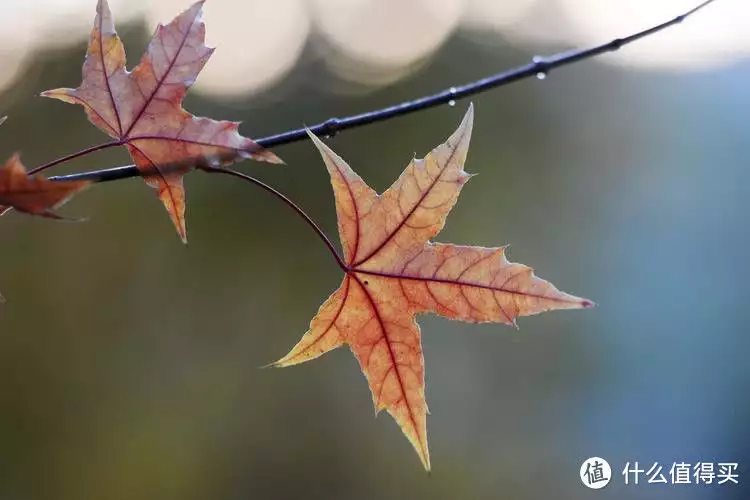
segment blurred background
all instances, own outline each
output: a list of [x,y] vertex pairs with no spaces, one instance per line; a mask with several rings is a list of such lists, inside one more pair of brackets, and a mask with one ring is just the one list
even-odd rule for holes
[[[678,499],[748,498],[750,447],[750,381],[747,292],[750,197],[747,145],[750,134],[750,6],[741,0],[721,0],[689,21],[622,50],[473,98],[477,114],[467,170],[482,174],[468,184],[438,241],[492,246],[510,244],[509,258],[529,265],[564,290],[597,301],[596,310],[551,313],[519,320],[520,331],[497,325],[471,325],[422,316],[433,474],[427,473],[389,415],[374,418],[370,393],[353,357],[343,348],[311,363],[283,370],[258,369],[285,354],[300,338],[321,302],[340,283],[340,272],[323,245],[298,217],[264,192],[229,179],[194,173],[187,178],[189,247],[183,247],[158,199],[138,178],[95,187],[61,209],[68,216],[91,216],[86,224],[55,223],[13,213],[1,219],[0,290],[9,302],[0,309],[0,500],[339,498]],[[413,98],[528,62],[532,57],[608,41],[670,18],[693,5],[695,0],[514,0],[209,0],[205,8],[209,44],[219,47],[185,102],[193,114],[243,121],[241,132],[255,138]],[[106,140],[78,107],[36,97],[44,89],[77,85],[96,0],[0,0],[0,113],[10,117],[0,130],[2,157],[21,151],[29,168]],[[415,153],[422,156],[454,131],[469,102],[463,102],[346,132],[328,141],[376,190],[386,189]],[[247,162],[239,166],[295,198],[337,241],[333,198],[325,168],[310,143],[278,147],[286,167]],[[623,485],[622,467],[637,460],[642,467],[677,462],[739,462],[739,485]],[[188,0],[112,0],[111,7],[134,66],[155,27],[188,7]],[[579,480],[580,462],[593,455],[608,459],[615,477],[604,490],[587,490]],[[125,150],[101,152],[56,169],[57,174],[129,163]]]

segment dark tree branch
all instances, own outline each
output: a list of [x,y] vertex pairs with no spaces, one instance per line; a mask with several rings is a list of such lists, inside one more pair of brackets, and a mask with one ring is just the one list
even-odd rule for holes
[[[545,57],[534,57],[531,63],[462,86],[456,87],[428,96],[381,109],[344,118],[333,118],[308,128],[315,135],[332,136],[340,131],[386,120],[448,103],[533,76],[544,77],[551,70],[608,52],[615,51],[626,45],[677,24],[716,0],[705,0],[694,8],[668,21],[623,38],[618,38],[604,44],[589,48]],[[49,178],[56,181],[89,180],[95,182],[103,182],[154,175],[160,176],[172,172],[185,172],[194,169],[231,176],[253,184],[267,191],[293,209],[313,230],[322,240],[338,264],[347,273],[349,269],[329,239],[315,222],[294,202],[282,193],[259,180],[237,171],[220,166],[257,151],[251,150],[242,151],[229,150],[211,157],[186,158],[178,162],[155,165],[150,169],[137,169],[134,165],[130,165]],[[256,140],[257,145],[262,148],[269,148],[308,139],[308,129],[301,128]],[[36,173],[76,158],[104,149],[127,144],[127,139],[93,146],[49,162],[32,170],[30,174]]]
[[[687,18],[715,1],[707,0],[692,9],[668,21],[628,36],[586,49],[557,54],[549,57],[534,57],[531,63],[460,86],[450,88],[438,93],[381,109],[343,118],[333,118],[308,128],[315,134],[321,136],[332,136],[340,131],[362,126],[438,106],[537,75],[545,75],[554,69],[609,52],[616,51],[624,46],[682,22]],[[123,166],[62,176],[52,177],[53,180],[91,180],[95,182],[105,182],[145,175],[133,165]],[[270,148],[308,139],[305,127],[254,140],[262,147]],[[187,161],[173,167],[182,169],[191,161]],[[170,165],[159,166],[160,172],[164,168],[169,169]],[[194,163],[200,163],[201,159],[196,159]]]

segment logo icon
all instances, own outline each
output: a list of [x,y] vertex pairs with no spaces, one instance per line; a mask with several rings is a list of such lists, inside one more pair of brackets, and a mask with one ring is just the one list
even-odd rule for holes
[[580,477],[583,484],[587,487],[593,489],[600,489],[606,486],[611,481],[611,468],[608,462],[602,458],[598,457],[592,457],[585,460],[580,467]]

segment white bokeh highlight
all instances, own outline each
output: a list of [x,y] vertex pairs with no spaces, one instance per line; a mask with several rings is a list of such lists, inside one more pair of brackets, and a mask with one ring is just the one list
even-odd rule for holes
[[[217,48],[199,77],[195,86],[203,92],[222,97],[233,97],[264,89],[279,80],[293,68],[305,46],[310,29],[310,18],[307,0],[280,0],[264,1],[210,0],[203,5],[207,45]],[[159,23],[165,24],[189,5],[183,0],[162,0],[146,5],[145,13],[151,29]]]
[[312,0],[316,25],[320,33],[350,58],[381,66],[405,66],[423,57],[434,50],[450,35],[457,25],[463,12],[465,0],[409,0]]
[[[208,0],[204,6],[208,43],[218,48],[195,84],[197,89],[215,97],[242,97],[275,84],[294,67],[310,39],[322,39],[336,50],[323,52],[326,64],[343,77],[375,85],[389,83],[419,68],[458,28],[473,30],[485,38],[498,37],[542,51],[541,46],[572,48],[602,43],[667,20],[699,3],[695,0],[519,0],[509,1],[485,0]],[[682,24],[626,47],[619,52],[599,57],[600,61],[636,69],[679,71],[698,71],[716,68],[750,56],[750,30],[746,29],[750,13],[749,0],[719,0]],[[94,18],[96,0],[0,0],[0,91],[15,82],[36,51],[86,41]],[[109,0],[117,24],[145,19],[152,29],[158,22],[166,23],[192,3],[188,0]],[[129,66],[136,64],[141,55],[130,52]]]

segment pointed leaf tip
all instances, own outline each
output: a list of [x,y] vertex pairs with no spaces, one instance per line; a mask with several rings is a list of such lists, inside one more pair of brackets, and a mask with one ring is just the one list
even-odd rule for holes
[[311,129],[307,127],[305,127],[305,131],[309,138],[314,141],[317,139],[319,140],[317,136],[313,133]]

